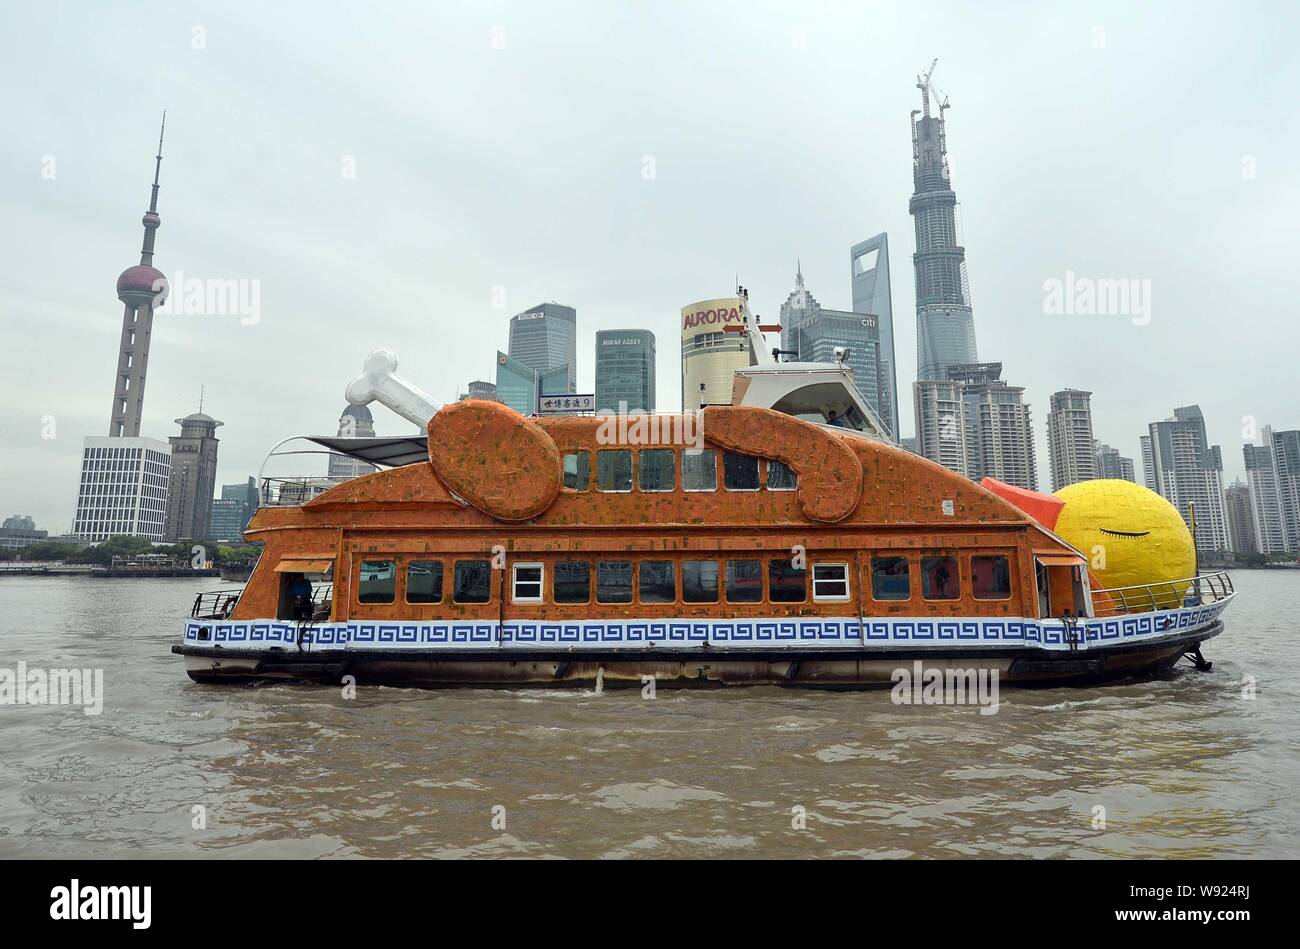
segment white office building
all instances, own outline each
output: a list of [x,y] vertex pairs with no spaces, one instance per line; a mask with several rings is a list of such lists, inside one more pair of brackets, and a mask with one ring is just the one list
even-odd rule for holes
[[82,541],[99,542],[117,535],[131,535],[157,542],[163,541],[170,478],[171,452],[167,442],[145,437],[109,437],[90,436],[85,438],[77,506],[71,533]]

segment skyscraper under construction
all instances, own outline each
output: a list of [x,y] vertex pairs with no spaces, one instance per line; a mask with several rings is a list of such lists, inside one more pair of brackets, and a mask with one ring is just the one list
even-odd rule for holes
[[[914,219],[916,247],[914,257],[917,321],[917,380],[914,384],[917,453],[975,480],[988,476],[1021,487],[1037,490],[1037,475],[1030,407],[1024,400],[1024,389],[1001,379],[1002,363],[978,360],[964,249],[957,243],[955,194],[950,185],[944,115],[949,105],[931,81],[936,61],[917,80],[923,108],[912,112],[914,191],[908,208]],[[938,116],[931,114],[932,103],[938,108]]]
[[[940,97],[931,80],[935,64],[917,81],[922,97],[922,109],[912,111],[912,131],[914,192],[908,207],[914,219],[916,250],[914,257],[917,328],[918,380],[945,380],[947,367],[978,363],[964,247],[958,245],[955,220],[956,196],[951,186],[947,156],[944,114],[948,107],[947,97]],[[931,114],[932,97],[939,111],[937,116]]]

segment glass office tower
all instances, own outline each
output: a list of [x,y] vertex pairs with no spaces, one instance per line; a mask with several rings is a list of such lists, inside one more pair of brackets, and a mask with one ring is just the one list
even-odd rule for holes
[[629,412],[655,412],[655,398],[656,346],[654,334],[647,330],[601,330],[596,333],[595,392],[597,412],[618,412],[621,405]]
[[[876,322],[877,349],[880,378],[877,388],[878,401],[872,403],[882,420],[890,429],[891,434],[898,437],[898,388],[895,355],[887,234],[881,233],[851,247],[852,308],[855,313],[874,317]],[[870,398],[872,392],[861,380],[857,380],[858,388]]]
[[555,303],[541,303],[511,318],[509,334],[508,355],[539,375],[562,366],[566,367],[566,382],[561,392],[576,392],[576,309]]
[[497,355],[496,390],[496,399],[524,415],[535,414],[537,402],[537,373],[519,360],[499,351]]

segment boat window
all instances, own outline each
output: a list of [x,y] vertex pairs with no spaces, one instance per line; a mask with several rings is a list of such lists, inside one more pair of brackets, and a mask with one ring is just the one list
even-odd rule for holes
[[620,449],[618,450],[601,450],[597,452],[597,489],[604,492],[630,492],[632,488],[632,453],[630,449]]
[[1009,564],[1007,556],[972,556],[971,561],[971,584],[973,595],[976,599],[1003,599],[1011,596],[1011,588]]
[[587,491],[590,480],[590,452],[584,450],[566,453],[563,457],[563,481],[564,487],[579,491]]
[[951,556],[937,556],[935,557],[923,557],[921,561],[922,589],[923,598],[931,600],[957,599],[960,591],[960,583],[956,558]]
[[850,597],[849,569],[847,563],[818,563],[813,565],[813,597],[815,601],[847,601]]
[[772,602],[803,602],[807,598],[806,585],[806,570],[802,567],[795,567],[792,560],[787,558],[769,560],[769,597]]
[[877,600],[905,600],[910,599],[909,561],[906,557],[890,556],[882,556],[872,558],[872,597]]
[[407,563],[406,582],[406,602],[411,603],[439,603],[442,598],[443,576],[443,565],[441,561],[411,561]]
[[672,491],[675,486],[675,452],[671,449],[642,449],[638,456],[638,473],[640,490],[648,492],[661,492]]
[[769,490],[780,491],[791,491],[797,489],[797,478],[793,470],[783,462],[773,459],[767,461],[767,486]]
[[715,491],[717,487],[716,454],[715,449],[703,449],[696,453],[689,450],[683,451],[683,487],[685,491]]
[[586,561],[560,561],[554,565],[553,595],[555,603],[587,603],[590,599],[590,563]]
[[763,598],[761,563],[757,560],[727,560],[726,565],[726,602],[736,603],[761,602]]
[[684,602],[701,603],[711,603],[718,601],[718,582],[719,574],[717,561],[710,560],[704,561],[684,560],[682,564],[682,597]]
[[789,393],[772,405],[773,410],[808,421],[862,431],[866,430],[867,421],[858,409],[845,381],[838,381],[811,384]]
[[491,569],[489,560],[462,560],[455,563],[455,582],[453,600],[457,603],[488,603],[490,598],[490,589]]
[[724,480],[724,486],[727,490],[742,491],[758,490],[759,486],[758,471],[758,457],[742,455],[726,451],[723,458]]
[[514,563],[512,567],[512,602],[533,603],[541,602],[543,598],[544,565],[540,563]]
[[644,603],[671,603],[676,601],[676,590],[674,565],[672,561],[641,561],[639,565],[639,574],[640,600]]
[[395,562],[391,560],[363,560],[360,565],[360,571],[358,589],[358,599],[360,603],[391,603],[395,600],[396,578]]
[[628,561],[597,561],[597,601],[601,603],[630,603],[632,599],[632,563]]

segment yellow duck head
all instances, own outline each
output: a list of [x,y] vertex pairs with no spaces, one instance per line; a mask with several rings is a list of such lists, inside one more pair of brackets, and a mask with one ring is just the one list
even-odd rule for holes
[[1057,491],[1055,496],[1064,503],[1054,529],[1057,534],[1088,557],[1092,572],[1105,588],[1158,584],[1191,577],[1195,570],[1195,550],[1192,536],[1178,511],[1164,498],[1143,486],[1124,480],[1103,479],[1080,482]]
[[[1099,588],[1109,589],[1167,583],[1192,576],[1196,567],[1193,538],[1177,509],[1157,493],[1127,480],[1104,479],[1079,482],[1057,491],[1054,496],[1019,489],[987,478],[981,484],[1027,512],[1088,558],[1091,575]],[[1157,607],[1169,607],[1179,605],[1187,584],[1154,591]],[[1151,605],[1149,601],[1131,604],[1135,609]]]

